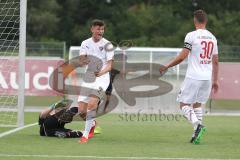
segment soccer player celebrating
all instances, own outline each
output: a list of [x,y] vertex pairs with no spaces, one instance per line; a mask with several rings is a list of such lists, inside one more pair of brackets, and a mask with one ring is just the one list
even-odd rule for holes
[[96,112],[94,110],[97,108],[99,100],[103,97],[100,96],[105,92],[109,85],[110,81],[109,71],[111,71],[112,67],[113,60],[114,54],[113,50],[111,48],[111,43],[103,37],[105,25],[103,21],[99,20],[93,20],[91,28],[92,37],[82,42],[80,50],[80,63],[82,62],[87,65],[87,71],[84,76],[84,81],[81,86],[88,88],[80,90],[80,95],[78,99],[79,105],[79,111],[82,113],[87,112],[86,118],[85,129],[82,137],[80,138],[79,143],[88,143],[89,133],[93,125]]
[[194,133],[190,141],[191,143],[198,144],[202,136],[206,129],[202,124],[202,120],[203,112],[201,106],[203,104],[205,104],[211,92],[211,87],[215,93],[218,89],[218,54],[217,41],[214,35],[205,28],[207,21],[207,17],[206,13],[202,10],[198,10],[194,12],[194,23],[196,30],[188,33],[185,38],[184,42],[184,46],[182,50],[178,56],[171,62],[167,65],[160,68],[160,74],[164,73],[167,69],[176,65],[180,63],[188,56],[188,66],[186,75],[177,98],[177,101],[180,102],[180,107],[184,115],[189,122],[193,125],[194,129]]

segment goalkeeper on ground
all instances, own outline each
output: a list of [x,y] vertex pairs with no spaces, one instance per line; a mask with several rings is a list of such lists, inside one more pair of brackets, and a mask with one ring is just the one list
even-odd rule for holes
[[74,131],[70,129],[67,129],[64,127],[66,123],[68,123],[72,122],[73,118],[78,112],[78,107],[73,107],[69,108],[73,101],[66,99],[68,100],[64,100],[58,101],[59,102],[53,104],[48,108],[41,112],[39,118],[40,132],[40,136],[58,137],[67,138],[77,138],[82,137],[82,132],[80,131]]

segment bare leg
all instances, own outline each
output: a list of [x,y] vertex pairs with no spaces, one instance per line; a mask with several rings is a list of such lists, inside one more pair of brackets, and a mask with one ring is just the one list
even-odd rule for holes
[[87,109],[88,103],[82,102],[78,102],[78,106],[79,104],[78,109],[79,114],[83,114],[87,112]]
[[197,108],[201,107],[202,104],[200,103],[194,103],[193,106],[193,108]]
[[180,109],[182,109],[182,107],[187,106],[191,106],[191,104],[184,103],[180,102]]

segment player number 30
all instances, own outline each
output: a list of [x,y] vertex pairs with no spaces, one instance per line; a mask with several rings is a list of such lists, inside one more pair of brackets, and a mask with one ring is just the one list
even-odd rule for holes
[[206,42],[207,41],[202,41],[201,44],[203,48],[202,47],[203,53],[200,54],[200,56],[203,60],[204,59],[206,58],[211,59],[211,56],[213,51],[214,43],[212,41]]

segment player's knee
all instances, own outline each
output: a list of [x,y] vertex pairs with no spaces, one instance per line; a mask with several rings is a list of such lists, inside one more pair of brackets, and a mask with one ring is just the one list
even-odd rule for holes
[[78,107],[78,113],[85,113],[86,111],[86,109],[82,107]]
[[78,104],[78,113],[85,113],[87,110],[87,104],[80,102]]
[[97,102],[93,101],[95,102],[89,102],[88,105],[87,109],[90,110],[92,110],[96,108],[97,106]]
[[193,106],[193,108],[197,108],[201,107],[201,103],[194,103]]
[[181,109],[185,106],[191,106],[191,104],[184,103],[180,102],[180,109]]

